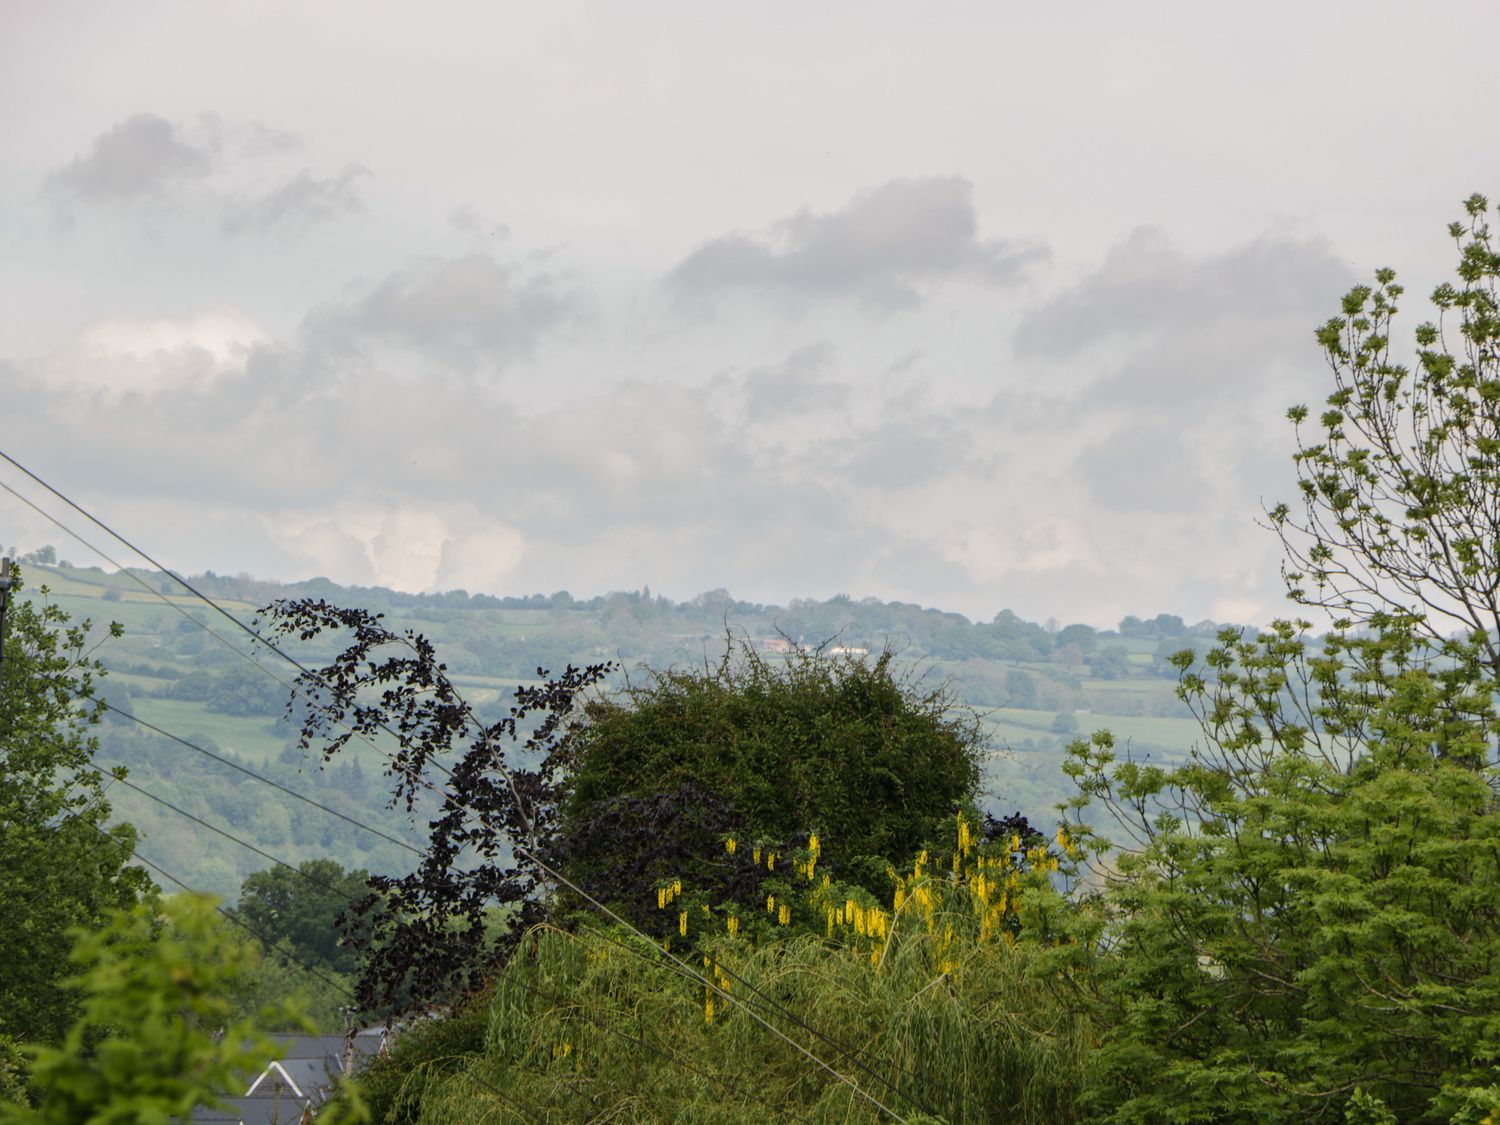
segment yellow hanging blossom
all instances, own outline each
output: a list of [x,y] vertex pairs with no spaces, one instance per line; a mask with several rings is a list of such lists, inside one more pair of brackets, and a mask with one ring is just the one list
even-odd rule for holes
[[688,911],[681,911],[679,914],[679,921],[678,926],[680,935],[685,937],[687,935],[688,923]]
[[767,896],[766,904],[767,912],[774,914],[776,909],[776,902],[774,894]]
[[791,911],[789,906],[783,903],[778,906],[778,922],[782,925],[788,925],[791,920]]
[[737,848],[737,840],[732,836],[726,839],[725,844],[726,851],[730,855],[734,855]]
[[752,860],[755,865],[759,865],[762,857],[762,849],[757,845],[752,849]]
[[739,931],[740,923],[739,919],[737,915],[730,915],[727,920],[726,924],[728,933],[732,936],[737,936]]

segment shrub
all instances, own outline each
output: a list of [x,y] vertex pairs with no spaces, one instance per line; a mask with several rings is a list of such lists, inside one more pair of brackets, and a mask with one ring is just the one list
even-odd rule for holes
[[885,893],[886,871],[934,840],[956,810],[970,807],[976,793],[983,739],[978,719],[939,687],[930,689],[897,674],[889,651],[872,660],[801,653],[773,663],[746,644],[729,644],[717,665],[649,673],[644,683],[629,684],[619,699],[594,704],[572,741],[562,818],[562,860],[570,877],[596,896],[620,902],[638,916],[668,874],[733,892],[738,885],[718,843],[731,836],[786,853],[817,831],[824,839],[823,863],[875,892]]

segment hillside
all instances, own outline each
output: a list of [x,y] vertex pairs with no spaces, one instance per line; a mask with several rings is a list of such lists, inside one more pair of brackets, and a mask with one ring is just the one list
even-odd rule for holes
[[[416,630],[435,641],[456,682],[481,712],[507,702],[511,691],[544,669],[604,659],[618,663],[617,676],[718,658],[728,630],[773,653],[795,643],[847,650],[894,648],[909,676],[951,687],[956,696],[983,713],[993,745],[983,792],[991,810],[1045,817],[1063,796],[1062,749],[1075,734],[1106,726],[1141,754],[1175,758],[1195,741],[1199,728],[1176,697],[1170,653],[1211,639],[1212,622],[1190,627],[1166,614],[1147,620],[1126,617],[1117,630],[1037,625],[1004,610],[988,623],[909,604],[843,597],[778,606],[740,602],[720,589],[680,603],[641,590],[580,599],[567,594],[497,597],[460,591],[418,596],[379,588],[342,587],[323,578],[288,585],[209,573],[190,578],[195,587],[243,622],[275,599],[309,597],[379,611],[394,628]],[[418,842],[405,815],[386,808],[382,747],[357,744],[325,769],[299,751],[285,712],[293,670],[225,617],[157,571],[111,572],[69,565],[44,548],[23,565],[27,597],[47,596],[80,619],[89,618],[100,638],[98,654],[111,671],[103,693],[114,708],[100,734],[102,763],[128,765],[132,784],[291,863],[328,854],[349,867],[403,871],[411,854],[132,720],[131,716],[391,835]],[[109,794],[116,813],[144,831],[143,853],[192,885],[232,896],[242,878],[269,861],[124,784]],[[111,620],[125,628],[119,639],[104,635]],[[329,654],[316,649],[298,653],[305,661]]]

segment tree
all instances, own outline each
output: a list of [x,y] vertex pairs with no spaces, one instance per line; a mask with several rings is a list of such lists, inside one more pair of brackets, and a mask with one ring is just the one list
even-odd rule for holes
[[[39,1096],[36,1108],[0,1106],[0,1123],[11,1125],[74,1125],[81,1122],[164,1122],[188,1117],[195,1108],[219,1106],[222,1093],[243,1087],[248,1077],[274,1059],[274,1050],[254,1019],[230,1022],[230,996],[240,979],[255,966],[254,944],[236,936],[218,916],[211,898],[177,896],[111,912],[98,932],[80,932],[71,955],[84,998],[82,1013],[59,1046],[33,1046],[33,1083]],[[362,1119],[357,1107],[340,1115],[345,1121]]]
[[[365,1013],[388,1013],[446,1002],[480,983],[527,927],[545,919],[560,794],[559,768],[575,701],[603,678],[609,665],[567,669],[556,678],[537,668],[540,684],[517,687],[509,712],[489,722],[480,718],[452,682],[428,639],[410,630],[397,634],[382,625],[382,614],[338,607],[318,598],[276,602],[261,612],[271,620],[273,637],[309,641],[330,633],[345,646],[323,667],[311,668],[297,677],[298,697],[287,704],[300,721],[299,746],[305,751],[317,745],[325,762],[355,739],[368,740],[390,754],[387,770],[393,781],[391,804],[428,821],[429,845],[415,872],[402,877],[373,876],[364,895],[339,917],[342,931],[364,953],[356,1000]],[[494,911],[504,912],[507,925],[496,929]]]
[[1337,618],[1368,620],[1378,613],[1409,616],[1419,630],[1440,641],[1457,629],[1474,644],[1493,677],[1500,680],[1500,245],[1487,222],[1488,201],[1476,193],[1465,202],[1466,220],[1448,228],[1459,252],[1458,282],[1441,284],[1431,295],[1438,317],[1415,328],[1415,368],[1392,356],[1392,326],[1403,291],[1392,269],[1378,270],[1374,284],[1354,287],[1317,335],[1333,374],[1334,388],[1318,421],[1318,440],[1300,438],[1309,408],[1297,405],[1288,412],[1299,432],[1299,504],[1275,506],[1268,514],[1287,549],[1286,578],[1295,601],[1329,610]]
[[299,864],[296,871],[278,867],[250,874],[243,882],[235,914],[274,948],[288,950],[298,961],[334,972],[352,974],[358,969],[356,950],[350,945],[341,943],[336,918],[367,893],[368,872],[361,870],[345,872],[341,865],[330,859],[312,859]]
[[74,623],[40,588],[41,600],[15,600],[7,613],[3,657],[0,661],[0,919],[0,1037],[45,1042],[59,1041],[77,1010],[77,996],[65,983],[69,928],[98,926],[108,908],[129,905],[150,884],[143,869],[129,865],[136,837],[130,826],[108,827],[111,809],[105,797],[111,778],[94,765],[95,741],[90,732],[102,714],[95,687],[104,670],[91,657],[89,621]]
[[745,643],[728,645],[716,664],[649,673],[612,700],[591,704],[582,727],[568,744],[567,781],[560,836],[565,870],[596,897],[628,906],[635,918],[652,917],[657,880],[678,875],[731,896],[752,894],[722,843],[729,836],[783,851],[817,832],[825,866],[882,894],[889,888],[886,873],[932,841],[957,809],[969,807],[975,799],[984,737],[978,719],[939,687],[927,687],[898,674],[889,651],[872,660],[801,653],[774,663]]
[[1422,325],[1416,373],[1390,362],[1388,331],[1400,290],[1388,269],[1344,299],[1343,313],[1317,333],[1336,376],[1321,443],[1302,445],[1296,461],[1304,501],[1299,517],[1282,505],[1270,515],[1289,552],[1286,570],[1292,599],[1336,613],[1334,629],[1317,639],[1307,621],[1282,621],[1258,635],[1225,629],[1200,663],[1189,651],[1176,656],[1181,695],[1198,717],[1204,740],[1184,764],[1162,766],[1121,757],[1105,731],[1070,748],[1077,847],[1099,859],[1100,894],[1074,916],[1076,942],[1056,947],[1073,983],[1086,982],[1101,1030],[1089,1108],[1101,1122],[1476,1122],[1500,1106],[1500,804],[1492,782],[1500,683],[1494,626],[1500,486],[1500,361],[1495,279],[1500,270],[1476,195],[1460,238],[1460,287],[1440,286],[1433,298],[1442,311],[1458,309],[1462,356],[1441,350],[1442,327]]

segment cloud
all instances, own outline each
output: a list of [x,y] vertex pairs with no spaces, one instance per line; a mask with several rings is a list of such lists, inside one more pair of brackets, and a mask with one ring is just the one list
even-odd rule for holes
[[1077,467],[1093,501],[1112,511],[1167,513],[1188,513],[1201,510],[1205,496],[1203,465],[1186,447],[1181,433],[1167,425],[1134,425],[1118,430],[1085,449],[1078,458]]
[[69,219],[75,205],[126,205],[165,201],[170,191],[181,184],[205,179],[213,170],[213,151],[189,142],[177,126],[154,114],[144,113],[129,116],[96,138],[89,152],[48,175],[42,193],[51,200],[64,222]]
[[336,176],[319,178],[306,169],[279,186],[261,195],[225,205],[221,226],[227,233],[238,234],[247,231],[264,234],[280,231],[301,232],[319,223],[362,213],[365,207],[359,191],[360,183],[371,175],[369,169],[357,164],[349,164]]
[[[154,219],[209,218],[226,234],[300,234],[315,225],[364,211],[359,186],[371,173],[361,165],[350,163],[334,176],[320,176],[307,167],[289,172],[287,162],[301,154],[301,141],[292,134],[255,122],[228,121],[207,113],[191,124],[174,123],[152,113],[135,113],[98,135],[88,152],[46,176],[41,195],[51,203],[60,226],[71,227],[80,209],[126,209]],[[247,188],[250,180],[275,186]]]
[[748,291],[786,303],[811,299],[853,299],[881,309],[919,306],[932,282],[961,275],[996,285],[1016,282],[1028,264],[1044,253],[1038,246],[1005,240],[980,238],[971,182],[955,176],[893,180],[856,196],[841,210],[824,214],[805,209],[780,220],[761,233],[728,233],[699,246],[670,272],[665,284],[680,304],[710,303],[734,292]]
[[1199,338],[1251,323],[1260,326],[1305,323],[1306,331],[1289,339],[1276,332],[1264,334],[1284,351],[1287,343],[1298,344],[1310,337],[1314,310],[1326,310],[1350,284],[1350,272],[1324,241],[1270,234],[1217,254],[1195,258],[1179,251],[1160,228],[1140,228],[1108,253],[1101,265],[1078,284],[1031,311],[1022,322],[1014,343],[1022,356],[1066,358],[1090,349],[1178,335]]
[[795,349],[782,363],[755,368],[745,373],[739,381],[745,419],[754,426],[784,426],[791,420],[842,409],[851,395],[850,388],[827,378],[836,361],[836,349],[824,340]]
[[588,303],[584,296],[549,273],[526,273],[483,252],[454,258],[428,257],[413,261],[347,301],[312,313],[304,326],[314,351],[333,354],[359,352],[373,345],[388,345],[465,369],[498,368],[514,358],[528,354],[552,331],[587,314]]
[[84,395],[112,405],[127,396],[151,397],[201,388],[231,374],[243,372],[254,352],[273,343],[269,333],[243,310],[227,307],[176,317],[108,317],[89,324],[73,340],[35,365],[35,378],[54,394]]

